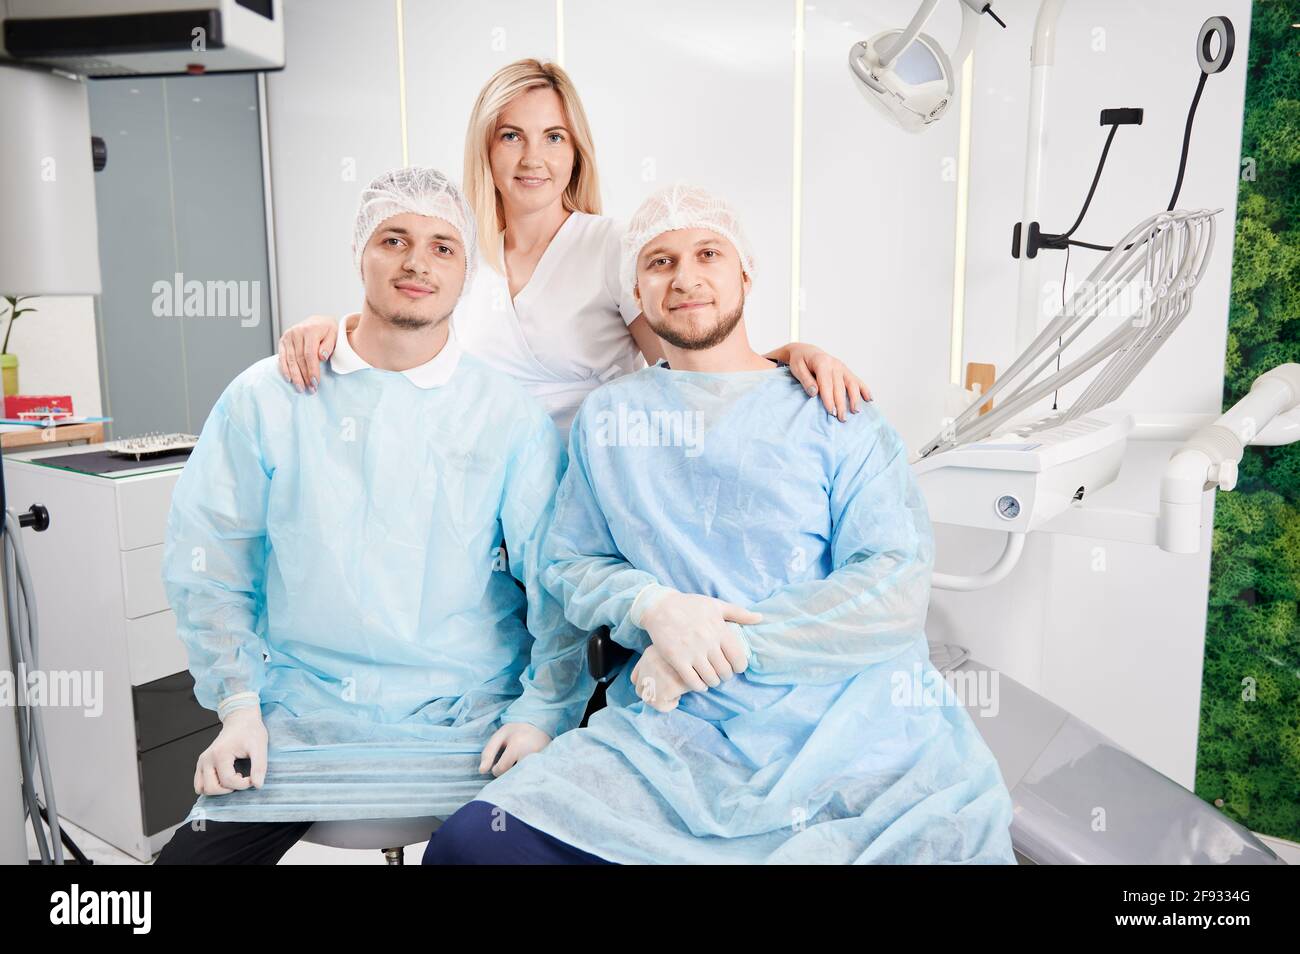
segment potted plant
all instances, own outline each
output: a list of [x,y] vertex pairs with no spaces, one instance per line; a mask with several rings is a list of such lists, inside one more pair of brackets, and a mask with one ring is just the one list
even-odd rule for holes
[[33,296],[7,295],[3,297],[9,308],[9,318],[3,345],[0,349],[0,371],[3,377],[3,392],[5,396],[17,395],[19,391],[18,376],[18,356],[7,351],[14,322],[24,313],[35,312],[35,308],[21,307],[21,303]]

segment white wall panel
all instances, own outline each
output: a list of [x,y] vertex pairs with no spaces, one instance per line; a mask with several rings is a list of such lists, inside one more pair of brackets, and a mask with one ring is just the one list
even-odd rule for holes
[[281,325],[287,328],[314,313],[338,315],[360,308],[362,288],[353,263],[351,244],[359,192],[377,174],[402,165],[395,5],[389,0],[292,0],[285,3],[286,69],[268,74],[268,117]]
[[580,91],[593,128],[607,213],[626,221],[647,194],[681,179],[715,191],[736,206],[755,249],[755,282],[745,311],[751,342],[760,352],[789,341],[793,126],[793,4],[787,0],[666,0],[650,4],[610,2],[606,0],[565,0],[566,65]]

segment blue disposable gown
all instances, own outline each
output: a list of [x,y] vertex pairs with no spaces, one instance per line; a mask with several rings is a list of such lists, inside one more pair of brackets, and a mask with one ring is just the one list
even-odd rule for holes
[[[841,424],[784,369],[723,374],[671,370],[662,364],[611,382],[587,398],[570,433],[570,459],[544,549],[545,580],[581,629],[609,625],[616,640],[640,652],[649,636],[627,618],[640,588],[654,582],[744,605],[764,614],[762,623],[737,627],[749,649],[749,670],[703,693],[687,693],[672,712],[660,713],[639,699],[628,677],[636,655],[610,685],[607,708],[487,786],[479,796],[567,843],[615,862],[936,862],[1014,863],[1009,833],[1011,802],[996,762],[970,718],[930,664],[924,631],[934,550],[929,517],[899,437],[871,403]],[[908,693],[909,687],[937,684],[947,693]]]
[[199,799],[190,817],[222,821],[319,820],[447,815],[475,796],[490,776],[478,773],[481,748],[502,722],[528,722],[555,736],[579,723],[593,685],[585,669],[585,635],[566,622],[560,606],[538,581],[540,544],[565,459],[557,433],[542,409],[508,378],[464,354],[448,382],[422,389],[401,374],[366,368],[340,375],[325,365],[319,394],[300,395],[280,377],[272,357],[241,373],[217,402],[174,492],[162,575],[189,655],[198,701],[211,708],[236,693],[257,692],[270,739],[265,786]]

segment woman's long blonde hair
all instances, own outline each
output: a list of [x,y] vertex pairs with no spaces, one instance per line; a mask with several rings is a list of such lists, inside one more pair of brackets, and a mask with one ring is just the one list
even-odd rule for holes
[[500,234],[505,228],[504,209],[492,177],[489,151],[498,118],[511,101],[527,90],[542,87],[554,88],[562,102],[575,149],[573,174],[562,198],[565,209],[599,215],[602,211],[594,148],[587,118],[573,81],[559,65],[534,59],[524,59],[505,66],[491,77],[480,92],[470,117],[465,142],[463,190],[477,219],[481,259],[501,273],[505,271],[499,252]]

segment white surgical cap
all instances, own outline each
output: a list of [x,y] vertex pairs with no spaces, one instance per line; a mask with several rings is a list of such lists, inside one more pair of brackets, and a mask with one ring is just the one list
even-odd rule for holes
[[477,251],[477,230],[473,212],[462,193],[450,179],[436,169],[420,167],[408,167],[391,171],[374,179],[362,193],[354,233],[354,255],[356,267],[360,273],[363,252],[374,231],[386,220],[399,214],[410,213],[443,219],[453,226],[459,233],[465,254],[466,274],[463,290],[468,288],[476,267]]
[[623,237],[620,279],[624,293],[630,296],[636,283],[638,257],[649,243],[663,233],[674,230],[707,229],[729,240],[740,256],[743,271],[752,278],[755,270],[752,247],[742,230],[737,216],[727,203],[701,188],[679,183],[661,190],[643,202],[629,223]]

